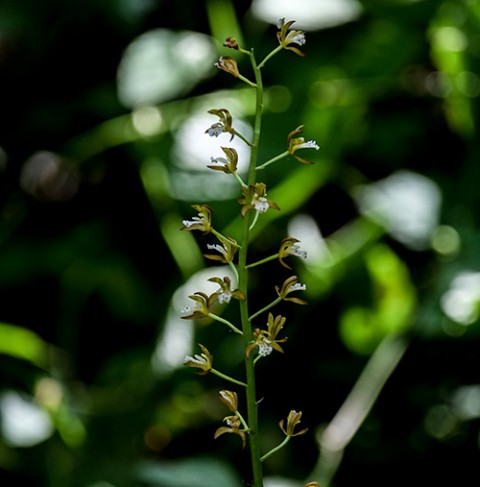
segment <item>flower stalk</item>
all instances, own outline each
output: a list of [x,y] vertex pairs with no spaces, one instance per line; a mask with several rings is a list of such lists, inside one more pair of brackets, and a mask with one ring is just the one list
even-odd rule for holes
[[[277,252],[270,256],[252,263],[248,262],[252,228],[263,213],[272,210],[280,210],[279,206],[267,197],[267,185],[257,179],[258,172],[289,156],[304,164],[313,163],[294,154],[298,149],[319,148],[315,141],[305,141],[301,135],[303,124],[289,133],[287,139],[287,150],[258,166],[264,102],[264,89],[261,71],[267,61],[282,50],[289,50],[300,56],[305,56],[299,49],[305,42],[304,32],[290,29],[294,22],[281,19],[278,26],[277,39],[279,43],[258,65],[253,50],[248,51],[240,47],[235,37],[228,37],[223,45],[249,57],[254,79],[254,83],[239,72],[237,61],[229,56],[221,57],[215,65],[222,70],[246,83],[255,90],[255,110],[252,139],[248,140],[234,128],[233,117],[227,109],[210,109],[209,113],[219,118],[205,132],[214,138],[223,133],[231,134],[230,141],[236,136],[251,148],[247,174],[244,180],[237,174],[238,152],[230,147],[221,147],[224,155],[220,157],[212,157],[208,168],[236,179],[241,187],[241,196],[238,200],[242,222],[239,242],[218,232],[212,222],[212,209],[206,205],[193,205],[198,214],[190,220],[184,220],[182,230],[199,231],[205,236],[212,235],[218,239],[217,244],[207,244],[207,249],[214,252],[203,254],[207,259],[229,265],[235,279],[234,284],[229,277],[215,277],[208,279],[218,284],[219,289],[210,295],[199,291],[189,297],[195,304],[184,309],[183,319],[197,320],[207,317],[223,324],[240,337],[243,345],[245,374],[244,381],[232,378],[212,367],[213,355],[201,344],[202,353],[193,357],[187,356],[183,364],[197,369],[200,375],[212,373],[225,380],[242,387],[246,396],[246,415],[239,412],[237,394],[233,391],[220,390],[220,399],[227,407],[231,414],[223,419],[225,424],[215,431],[214,439],[228,433],[240,436],[244,448],[248,443],[251,461],[252,480],[247,483],[253,487],[263,487],[262,463],[268,458],[287,444],[291,437],[305,433],[307,429],[295,433],[294,429],[300,421],[301,413],[291,410],[284,429],[284,420],[280,421],[280,426],[286,437],[277,447],[262,455],[260,445],[255,366],[259,360],[270,356],[273,351],[284,353],[283,346],[288,337],[280,336],[287,318],[269,313],[267,324],[263,328],[253,327],[253,320],[283,301],[288,301],[298,304],[307,304],[301,298],[291,296],[292,292],[305,290],[306,286],[300,283],[295,275],[287,278],[281,286],[275,286],[277,297],[264,307],[252,314],[249,309],[249,273],[259,265],[276,260],[285,268],[292,269],[285,261],[288,256],[306,257],[306,252],[300,249],[298,240],[292,236],[283,239]],[[229,304],[232,297],[238,301],[239,326],[211,311],[213,306]]]

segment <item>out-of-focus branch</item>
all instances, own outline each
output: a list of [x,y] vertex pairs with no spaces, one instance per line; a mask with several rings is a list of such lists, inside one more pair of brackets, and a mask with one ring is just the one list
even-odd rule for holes
[[406,339],[402,337],[386,337],[380,343],[372,355],[346,399],[330,423],[318,433],[318,441],[320,448],[320,456],[316,466],[308,478],[317,478],[322,487],[328,487],[342,460],[343,452],[366,418],[374,404],[386,382],[399,363],[407,348],[408,344]]

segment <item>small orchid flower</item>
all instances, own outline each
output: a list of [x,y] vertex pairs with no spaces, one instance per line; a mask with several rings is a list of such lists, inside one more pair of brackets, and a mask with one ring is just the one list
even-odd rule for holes
[[291,255],[293,255],[301,258],[306,259],[307,255],[306,251],[300,250],[299,245],[296,245],[300,242],[298,239],[291,237],[287,237],[282,240],[278,254],[279,261],[285,268],[291,269],[291,267],[285,263],[283,259]]
[[226,237],[221,240],[221,244],[207,244],[207,249],[216,251],[219,254],[204,254],[204,257],[211,260],[218,261],[222,263],[230,263],[232,262],[238,248],[238,245],[234,239]]
[[200,319],[209,316],[211,305],[216,301],[218,297],[218,293],[214,293],[209,296],[202,292],[196,292],[188,297],[195,302],[194,307],[190,306],[185,307],[181,312],[185,314],[180,318],[189,320]]
[[234,413],[236,413],[238,409],[238,394],[233,391],[225,390],[221,390],[219,393],[221,402],[226,405],[229,410]]
[[289,294],[296,291],[302,291],[306,290],[306,285],[298,282],[297,276],[292,276],[285,280],[281,288],[275,286],[276,291],[278,295],[282,300],[289,301],[293,302],[297,304],[303,304],[301,305],[308,304],[304,300],[294,297],[288,297]]
[[213,277],[207,280],[217,283],[221,288],[215,293],[217,296],[216,300],[220,303],[229,303],[232,298],[240,300],[245,300],[245,295],[239,289],[231,290],[231,280],[228,276],[224,276],[223,280],[217,277]]
[[239,50],[239,45],[237,39],[234,37],[231,36],[227,37],[223,44],[224,47],[230,48],[235,50]]
[[300,162],[306,164],[313,164],[313,162],[300,157],[294,154],[298,149],[312,148],[319,151],[319,147],[317,143],[313,140],[307,141],[307,143],[303,137],[294,137],[303,131],[303,124],[302,126],[297,127],[294,131],[290,132],[287,139],[288,143],[288,152],[296,159]]
[[[214,164],[206,166],[209,168],[216,171],[221,171],[227,174],[232,174],[236,172],[237,168],[238,158],[238,154],[236,150],[232,148],[222,147],[221,148],[227,157],[216,157],[218,158],[211,157],[211,162]],[[214,165],[216,163],[220,163],[222,165]]]
[[274,318],[272,313],[269,313],[268,317],[267,330],[255,329],[253,336],[254,340],[246,347],[246,356],[249,357],[254,348],[258,348],[258,357],[264,357],[270,355],[273,350],[283,353],[283,348],[278,344],[287,341],[287,338],[277,339],[277,335],[282,329],[285,323],[286,318],[279,315]]
[[[239,79],[247,84],[252,87],[256,87],[256,84],[248,79],[241,75],[238,69],[237,61],[233,58],[226,56],[222,56],[214,65],[218,68],[230,74]],[[246,52],[243,49],[242,52]]]
[[[238,434],[241,438],[244,449],[246,445],[246,432],[248,431],[248,427],[244,420],[238,411],[238,397],[235,392],[227,390],[221,390],[219,394],[221,402],[226,405],[229,410],[234,414],[226,417],[222,420],[226,422],[227,426],[223,426],[217,429],[213,437],[216,439],[223,434],[228,433]],[[245,429],[240,429],[242,425]]]
[[286,428],[284,426],[284,420],[282,419],[279,424],[282,430],[286,436],[290,437],[302,435],[308,431],[308,427],[302,430],[297,432],[294,431],[296,427],[301,421],[302,412],[298,412],[292,409],[289,414],[288,413]]
[[192,218],[192,220],[184,220],[182,230],[186,230],[191,231],[198,230],[203,232],[203,234],[207,234],[212,231],[211,218],[211,209],[206,205],[193,205],[192,207],[198,212],[198,216]]
[[270,208],[280,210],[280,209],[276,203],[266,198],[266,184],[258,182],[247,188],[245,187],[241,190],[245,197],[239,200],[239,203],[243,205],[241,212],[242,216],[245,217],[246,213],[252,209],[259,213],[264,213]]
[[187,355],[184,360],[183,364],[189,367],[201,369],[198,373],[200,375],[205,375],[209,373],[212,369],[213,356],[203,345],[199,344],[200,349],[201,347],[202,353],[200,354],[196,354],[192,357]]
[[207,128],[206,133],[212,137],[218,137],[222,133],[230,133],[231,137],[230,140],[232,140],[235,135],[235,131],[232,127],[232,117],[229,111],[223,108],[221,109],[214,109],[208,110],[208,113],[215,115],[219,117],[219,121],[214,124],[208,129]]
[[219,59],[215,64],[216,67],[238,78],[240,74],[238,68],[236,60],[230,57],[227,56],[223,56],[219,58]]
[[219,427],[216,431],[214,435],[214,439],[216,439],[220,436],[226,433],[231,433],[236,434],[241,437],[242,441],[243,449],[246,445],[246,436],[245,431],[240,429],[242,425],[239,416],[235,415],[231,415],[224,418],[224,422],[228,425],[226,426]]
[[309,482],[303,487],[320,487],[318,482],[314,481],[310,482]]
[[279,20],[278,27],[277,38],[281,46],[285,49],[290,50],[300,56],[304,57],[306,55],[296,47],[292,46],[292,43],[302,47],[306,42],[305,35],[304,31],[290,30],[290,28],[296,21],[291,21],[285,22],[285,18]]

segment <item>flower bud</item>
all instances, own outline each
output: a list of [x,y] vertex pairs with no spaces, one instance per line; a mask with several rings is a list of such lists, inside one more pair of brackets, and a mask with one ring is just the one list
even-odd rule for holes
[[236,50],[240,49],[236,38],[229,35],[223,44],[224,47],[230,48]]
[[220,399],[227,407],[230,411],[234,413],[237,411],[238,407],[238,397],[236,393],[232,391],[225,390],[221,390],[219,393],[220,395]]
[[231,74],[236,77],[239,77],[239,72],[236,60],[230,57],[220,57],[218,61],[215,64],[216,67],[227,72],[227,73]]

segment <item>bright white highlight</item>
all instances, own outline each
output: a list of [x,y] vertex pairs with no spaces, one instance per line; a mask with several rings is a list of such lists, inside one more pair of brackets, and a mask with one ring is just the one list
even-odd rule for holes
[[475,272],[467,271],[459,274],[453,279],[448,290],[444,294],[441,299],[441,307],[445,314],[452,320],[461,325],[469,325],[478,320],[479,316],[480,294],[480,272]]
[[338,25],[354,20],[359,17],[362,11],[362,5],[356,0],[255,0],[252,4],[252,12],[258,18],[266,22],[273,24],[277,24],[278,18],[283,17],[287,20],[294,20],[297,22],[293,25],[293,29],[317,30]]
[[441,201],[441,194],[436,184],[429,179],[419,174],[403,170],[395,173],[385,179],[372,184],[358,187],[354,193],[360,212],[384,227],[393,237],[407,246],[415,250],[423,250],[430,245],[432,235],[438,224]]

